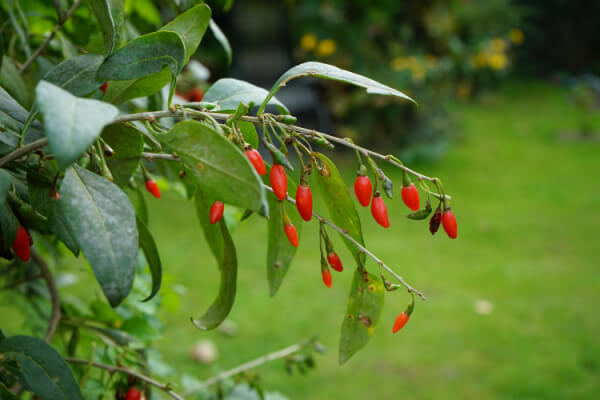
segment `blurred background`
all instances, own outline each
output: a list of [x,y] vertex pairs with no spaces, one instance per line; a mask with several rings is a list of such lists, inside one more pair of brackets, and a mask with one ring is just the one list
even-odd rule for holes
[[[150,338],[163,355],[152,360],[155,372],[177,382],[208,378],[219,371],[316,334],[329,351],[316,359],[317,370],[289,375],[278,361],[256,370],[264,386],[293,399],[417,398],[422,399],[591,399],[600,397],[600,318],[600,245],[600,180],[600,1],[430,0],[426,1],[302,0],[222,0],[209,2],[234,51],[231,65],[218,42],[209,35],[195,57],[207,70],[189,71],[177,90],[185,97],[193,90],[203,91],[219,77],[232,76],[268,88],[287,68],[304,61],[318,60],[369,76],[415,97],[418,106],[332,82],[300,79],[277,94],[303,125],[348,138],[366,147],[397,155],[413,168],[443,180],[459,224],[458,239],[451,241],[442,232],[432,237],[425,222],[411,221],[399,197],[387,202],[392,227],[386,230],[374,223],[368,209],[359,208],[368,248],[428,296],[427,302],[418,301],[412,318],[400,333],[391,335],[393,321],[410,300],[402,290],[388,294],[380,324],[368,346],[341,368],[337,363],[338,338],[351,279],[352,261],[339,239],[336,244],[347,271],[335,274],[331,290],[321,283],[316,223],[306,224],[297,256],[278,294],[270,299],[265,274],[266,224],[257,217],[238,225],[229,213],[240,262],[237,301],[224,329],[206,333],[194,328],[188,318],[199,316],[210,304],[217,291],[218,273],[190,203],[166,182],[160,182],[166,197],[159,201],[148,197],[151,229],[157,241],[165,272],[164,289],[158,299],[158,334]],[[80,259],[69,268],[76,281],[65,280],[63,289],[88,301],[103,298],[88,269]],[[128,1],[130,17],[150,31],[159,26],[162,1]],[[29,312],[17,309],[8,291],[0,291],[0,318],[10,332],[19,332]],[[353,153],[339,148],[333,154],[350,187],[357,171]],[[384,168],[399,189],[401,177],[398,170]],[[187,376],[174,375],[173,366]],[[316,196],[317,212],[324,209]]]

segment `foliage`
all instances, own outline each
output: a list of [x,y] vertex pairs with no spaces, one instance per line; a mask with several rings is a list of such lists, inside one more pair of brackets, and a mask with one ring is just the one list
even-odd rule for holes
[[[284,195],[277,200],[244,153],[262,143],[271,156],[271,162],[306,180],[313,172],[332,221],[313,213],[324,238],[326,228],[338,232],[354,255],[356,266],[347,312],[343,317],[339,359],[342,364],[367,343],[381,315],[385,290],[401,288],[425,298],[365,247],[360,220],[335,164],[316,149],[332,149],[334,143],[355,149],[362,174],[369,173],[375,181],[375,197],[380,189],[391,199],[393,185],[373,159],[391,163],[403,171],[418,178],[422,192],[448,210],[451,197],[445,194],[440,181],[411,170],[394,156],[380,154],[355,145],[346,139],[302,128],[275,95],[290,80],[312,75],[361,87],[365,92],[411,100],[406,94],[366,77],[324,63],[307,61],[285,72],[269,91],[234,79],[220,79],[207,92],[204,101],[174,102],[177,80],[210,28],[229,53],[224,36],[212,20],[209,6],[176,1],[164,9],[148,1],[137,3],[108,0],[54,2],[30,1],[23,10],[18,2],[2,3],[12,25],[3,33],[2,62],[0,176],[0,254],[5,260],[0,271],[8,289],[26,285],[18,299],[32,315],[31,324],[39,327],[48,318],[44,340],[28,336],[0,336],[0,390],[20,394],[25,390],[45,399],[122,397],[131,387],[140,386],[149,397],[153,387],[176,399],[183,398],[170,387],[146,376],[161,368],[160,358],[152,351],[151,342],[160,336],[162,325],[155,313],[161,304],[162,263],[148,223],[150,217],[141,191],[144,186],[159,199],[155,176],[163,189],[177,186],[184,197],[195,202],[200,222],[221,274],[217,298],[203,315],[191,322],[202,330],[214,329],[226,319],[235,301],[238,259],[228,224],[210,211],[215,202],[239,209],[243,220],[255,213],[269,220],[268,261],[269,279],[272,296],[278,290],[294,255],[280,231],[300,222],[286,203],[295,204]],[[84,255],[105,297],[86,304],[59,295],[55,277],[64,258]],[[287,366],[313,367],[312,352],[322,348],[312,339],[289,347],[248,367],[286,356]],[[269,398],[254,379],[229,387],[232,398],[249,388],[263,398]],[[228,379],[228,373],[187,389],[186,394],[200,393],[210,398],[209,385]],[[162,23],[161,16],[170,13],[175,16],[158,30],[142,31]],[[375,261],[378,269],[368,272],[367,256]],[[394,285],[386,279],[386,272],[400,283]],[[290,175],[289,191],[297,186]],[[288,156],[289,150],[296,151],[296,159]],[[130,378],[115,378],[115,371]],[[327,254],[333,245],[326,239]]]

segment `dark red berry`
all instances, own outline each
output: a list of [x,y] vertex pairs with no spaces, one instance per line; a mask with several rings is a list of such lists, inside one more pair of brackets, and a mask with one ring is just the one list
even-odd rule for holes
[[397,318],[393,326],[392,332],[395,333],[402,329],[409,319],[409,315],[405,312],[402,312]]
[[299,243],[299,241],[296,229],[294,225],[291,222],[287,224],[284,223],[284,230],[287,237],[290,242],[294,247],[298,247]]
[[253,149],[250,149],[245,151],[246,156],[254,167],[257,173],[262,176],[266,173],[266,167],[262,158],[260,154],[257,150]]
[[415,185],[412,183],[408,186],[402,186],[401,194],[403,201],[407,207],[414,211],[418,210],[420,207],[419,193]]
[[450,238],[455,239],[457,236],[457,223],[455,217],[452,212],[450,208],[447,208],[442,215],[442,224],[446,233]]
[[103,93],[105,93],[107,89],[108,83],[107,81],[106,83],[105,83],[100,87],[100,91]]
[[204,93],[200,88],[194,87],[187,94],[187,100],[191,101],[192,102],[198,102],[202,101],[204,94]]
[[335,270],[339,272],[343,272],[343,266],[341,261],[338,255],[334,252],[331,252],[327,254],[327,260],[330,266]]
[[141,391],[134,387],[131,387],[128,391],[126,395],[126,400],[140,400],[142,396],[142,395]]
[[306,221],[310,221],[312,214],[313,201],[312,200],[312,194],[309,186],[301,184],[297,187],[296,196],[296,205],[299,212],[302,218]]
[[369,204],[371,199],[372,191],[372,184],[368,176],[364,175],[358,175],[355,181],[354,186],[355,193],[360,204],[366,208]]
[[321,269],[323,282],[326,286],[326,287],[330,288],[332,284],[332,278],[330,270],[326,267],[322,267]]
[[378,224],[387,229],[390,225],[386,206],[382,198],[379,193],[376,193],[372,200],[371,209],[372,215]]
[[20,259],[24,262],[27,262],[30,258],[30,253],[31,239],[26,229],[22,226],[20,226],[17,232],[16,238],[12,246],[14,252],[17,256]]
[[149,179],[145,181],[145,185],[148,192],[149,192],[156,198],[161,198],[161,194],[157,184],[153,179]]
[[279,164],[274,164],[271,169],[270,176],[270,183],[274,193],[278,199],[283,200],[287,197],[287,176],[283,166]]
[[438,206],[435,211],[430,220],[429,225],[429,229],[432,235],[433,235],[437,232],[442,221],[442,215],[440,207]]
[[212,205],[210,209],[210,222],[211,224],[215,224],[217,222],[222,218],[224,210],[224,203],[223,203],[219,201],[215,201]]

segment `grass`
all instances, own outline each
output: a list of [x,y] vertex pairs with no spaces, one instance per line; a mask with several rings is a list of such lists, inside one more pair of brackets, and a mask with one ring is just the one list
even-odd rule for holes
[[[230,319],[238,325],[238,337],[199,331],[190,324],[189,316],[200,316],[214,298],[218,279],[215,264],[200,230],[191,203],[173,197],[151,202],[151,226],[163,260],[167,285],[179,284],[187,288],[176,311],[165,313],[165,337],[157,343],[167,362],[200,379],[317,333],[329,352],[317,358],[317,370],[305,376],[286,374],[280,361],[265,365],[258,370],[267,389],[279,391],[293,399],[369,398],[480,399],[594,398],[600,395],[600,341],[600,319],[594,305],[600,302],[598,227],[600,223],[599,142],[560,140],[560,132],[576,129],[582,116],[567,100],[566,92],[541,84],[508,85],[499,93],[476,102],[451,106],[458,121],[456,141],[442,162],[413,166],[425,173],[441,177],[454,199],[453,208],[459,224],[459,238],[453,242],[442,232],[431,238],[425,222],[409,221],[399,197],[387,202],[392,226],[385,231],[373,222],[368,209],[360,209],[367,246],[429,297],[426,302],[418,301],[411,322],[397,335],[391,335],[392,322],[410,299],[402,290],[388,294],[381,321],[369,345],[341,368],[337,363],[337,345],[351,274],[351,258],[338,239],[337,247],[348,272],[334,274],[333,288],[326,289],[320,279],[316,223],[306,224],[297,257],[277,296],[269,298],[265,269],[267,225],[255,217],[234,229],[239,262],[238,295]],[[202,367],[188,359],[189,347],[205,337],[213,340],[221,351],[217,367]],[[474,305],[484,299],[494,307],[488,316],[476,312]],[[355,166],[341,158],[350,186]],[[396,170],[386,170],[396,183],[402,180]],[[0,315],[11,315],[4,300]]]

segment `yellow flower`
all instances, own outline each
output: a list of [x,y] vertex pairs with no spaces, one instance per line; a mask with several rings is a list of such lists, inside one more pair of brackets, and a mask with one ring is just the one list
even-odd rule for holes
[[506,57],[503,53],[493,53],[488,56],[488,64],[492,69],[499,70],[506,68],[508,61]]
[[491,40],[491,49],[493,52],[500,53],[504,52],[506,49],[506,42],[504,39],[500,38],[496,38]]
[[514,28],[509,31],[509,37],[512,42],[516,45],[521,45],[524,41],[524,36],[523,32],[519,29],[518,28]]
[[487,62],[487,57],[485,53],[479,53],[474,56],[472,56],[470,60],[472,65],[475,69],[480,69],[486,66]]
[[317,44],[317,38],[314,34],[310,33],[306,33],[301,37],[300,44],[301,48],[306,51],[310,51],[314,50]]
[[412,66],[411,67],[411,72],[413,80],[416,83],[422,82],[424,79],[426,75],[426,69],[419,65],[414,65]]
[[400,71],[406,68],[406,63],[404,58],[397,56],[399,57],[395,57],[391,62],[391,65],[394,70],[399,71]]
[[318,43],[316,50],[316,53],[320,56],[325,57],[335,53],[336,49],[336,43],[334,40],[330,39],[324,39]]

